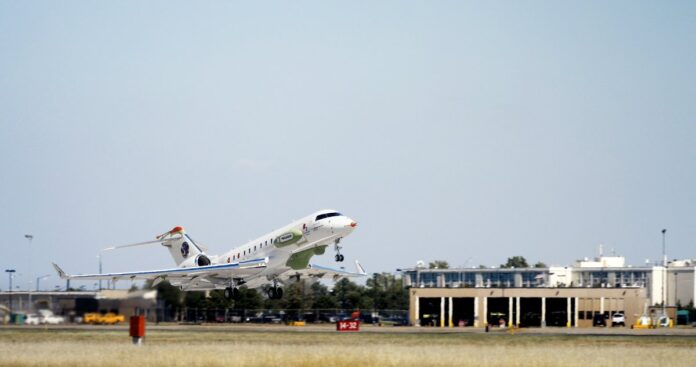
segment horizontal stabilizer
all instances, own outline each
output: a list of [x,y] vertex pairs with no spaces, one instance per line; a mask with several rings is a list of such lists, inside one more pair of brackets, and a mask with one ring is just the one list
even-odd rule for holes
[[143,246],[151,245],[156,244],[160,244],[164,242],[174,240],[182,237],[183,236],[179,236],[177,237],[172,237],[160,238],[156,240],[142,242],[130,244],[113,246],[105,248],[101,251],[107,251],[125,248]]

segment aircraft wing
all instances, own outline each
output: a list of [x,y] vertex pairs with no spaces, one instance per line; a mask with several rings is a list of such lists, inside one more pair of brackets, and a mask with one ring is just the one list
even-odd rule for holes
[[297,279],[302,277],[321,278],[330,278],[334,280],[338,280],[342,278],[359,277],[366,276],[367,274],[364,269],[357,260],[355,261],[356,267],[356,272],[351,272],[344,269],[338,269],[315,264],[310,264],[306,269],[289,271],[280,275],[280,278],[284,280],[289,280],[295,278]]
[[267,267],[268,262],[268,258],[243,261],[238,263],[229,263],[187,268],[176,268],[142,271],[96,274],[78,274],[74,275],[66,274],[57,264],[52,264],[62,279],[89,280],[110,280],[114,281],[127,279],[130,280],[154,280],[157,282],[164,280],[189,280],[197,278],[243,278],[252,276],[257,274]]

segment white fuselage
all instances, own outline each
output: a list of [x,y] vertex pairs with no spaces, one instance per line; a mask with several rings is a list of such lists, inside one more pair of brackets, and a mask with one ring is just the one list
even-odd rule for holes
[[[212,264],[233,263],[252,259],[269,258],[268,268],[260,275],[269,279],[292,268],[286,264],[293,254],[307,249],[331,245],[352,232],[356,226],[356,222],[352,219],[333,210],[322,210],[305,217],[244,244],[218,256],[211,256]],[[282,241],[284,236],[290,236],[291,233],[296,235],[291,245],[283,246],[278,240]]]

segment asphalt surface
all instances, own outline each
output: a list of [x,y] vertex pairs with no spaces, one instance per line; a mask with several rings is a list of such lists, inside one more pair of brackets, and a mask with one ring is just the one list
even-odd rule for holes
[[[671,336],[696,337],[696,327],[682,327],[655,329],[631,329],[630,327],[596,328],[576,328],[548,327],[546,328],[524,328],[511,330],[504,328],[489,328],[489,334],[547,335],[552,336],[564,335],[607,336]],[[156,324],[148,323],[146,327],[148,331],[167,331],[252,332],[335,332],[335,326],[330,324],[298,326],[291,326],[271,324],[214,324],[210,323],[196,324],[186,324],[166,323]],[[437,334],[441,333],[448,334],[456,333],[469,334],[486,334],[485,328],[471,328],[405,327],[362,325],[359,332],[364,333],[388,333]],[[41,330],[83,331],[98,330],[110,331],[122,330],[127,333],[128,325],[124,324],[110,326],[106,325],[63,324],[65,325],[41,325],[37,326],[21,325],[0,325],[0,337],[3,331],[36,329]]]

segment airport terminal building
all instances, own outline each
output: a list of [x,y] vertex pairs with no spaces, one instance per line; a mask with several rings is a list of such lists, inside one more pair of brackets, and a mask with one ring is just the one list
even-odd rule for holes
[[[625,258],[616,256],[608,257],[602,256],[591,261],[586,259],[568,267],[524,268],[471,268],[429,269],[422,266],[402,270],[404,286],[409,287],[409,321],[412,325],[449,327],[456,326],[484,327],[484,325],[589,327],[597,315],[610,316],[619,312],[625,315],[626,325],[631,325],[642,315],[650,312],[650,306],[661,304],[664,298],[667,306],[686,305],[694,301],[696,292],[696,260],[671,261],[666,267],[658,266],[631,267],[625,265]],[[675,307],[669,307],[672,314]]]

